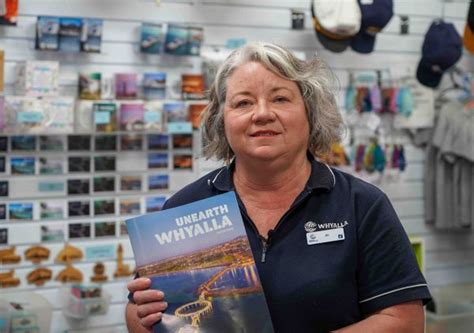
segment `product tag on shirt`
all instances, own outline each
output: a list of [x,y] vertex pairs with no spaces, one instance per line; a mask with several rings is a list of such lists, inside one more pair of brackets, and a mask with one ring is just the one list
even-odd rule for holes
[[312,232],[310,232],[306,234],[307,242],[308,245],[312,245],[325,243],[337,241],[341,241],[345,239],[344,229],[342,228],[338,228],[334,229],[331,229]]

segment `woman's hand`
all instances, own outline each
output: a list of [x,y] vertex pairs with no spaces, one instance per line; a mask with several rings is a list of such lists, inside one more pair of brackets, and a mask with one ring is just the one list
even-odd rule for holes
[[130,302],[127,306],[127,324],[130,332],[150,332],[153,325],[157,322],[161,320],[163,312],[167,308],[167,304],[164,300],[164,294],[162,291],[154,289],[149,289],[151,285],[151,280],[148,278],[137,278],[127,284],[127,288],[133,295],[134,304]]

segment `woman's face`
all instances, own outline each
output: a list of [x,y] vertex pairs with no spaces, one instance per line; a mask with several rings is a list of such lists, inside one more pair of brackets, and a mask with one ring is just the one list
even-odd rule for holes
[[227,88],[224,112],[224,121],[226,137],[232,149],[239,160],[250,158],[269,161],[279,158],[286,158],[291,161],[300,154],[305,155],[308,147],[309,131],[309,126],[303,99],[296,83],[282,78],[267,69],[258,62],[248,62],[237,68],[227,80]]

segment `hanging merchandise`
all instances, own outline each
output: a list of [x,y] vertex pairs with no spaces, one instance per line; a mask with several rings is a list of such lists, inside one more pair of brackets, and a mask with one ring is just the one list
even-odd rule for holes
[[361,12],[361,24],[360,31],[352,38],[350,44],[353,51],[366,54],[373,52],[375,46],[376,36],[389,22],[393,15],[393,0],[371,0],[373,1],[358,0]]
[[59,50],[59,17],[47,16],[38,16],[37,20],[36,31],[36,42],[35,47],[39,50]]
[[424,85],[433,88],[438,87],[445,71],[458,62],[462,55],[462,40],[456,29],[452,23],[447,23],[441,20],[436,20],[431,25],[425,36],[422,48],[422,57],[418,65],[416,75],[419,82]]
[[2,4],[0,7],[1,10],[2,8],[0,19],[0,25],[16,25],[17,23],[19,0],[2,0]]
[[474,54],[474,5],[473,1],[470,1],[469,9],[468,10],[467,21],[464,28],[463,41],[464,48],[472,54],[473,52]]
[[153,54],[158,54],[161,52],[163,35],[163,29],[161,24],[151,23],[142,23],[141,30],[140,50],[142,53]]
[[327,49],[333,52],[342,52],[350,45],[352,37],[357,34],[360,29],[361,21],[361,10],[356,0],[334,0],[330,1],[324,0],[311,0],[311,10],[313,21],[313,25],[319,42]]

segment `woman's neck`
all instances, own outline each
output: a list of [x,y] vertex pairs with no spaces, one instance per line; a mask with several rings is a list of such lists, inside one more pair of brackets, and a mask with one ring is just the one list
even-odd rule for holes
[[280,193],[285,190],[288,193],[296,191],[300,192],[304,187],[308,179],[311,172],[311,164],[308,160],[306,155],[295,158],[291,161],[286,160],[266,161],[253,161],[250,163],[240,160],[237,158],[235,162],[235,170],[233,178],[236,188],[240,194],[261,193]]

